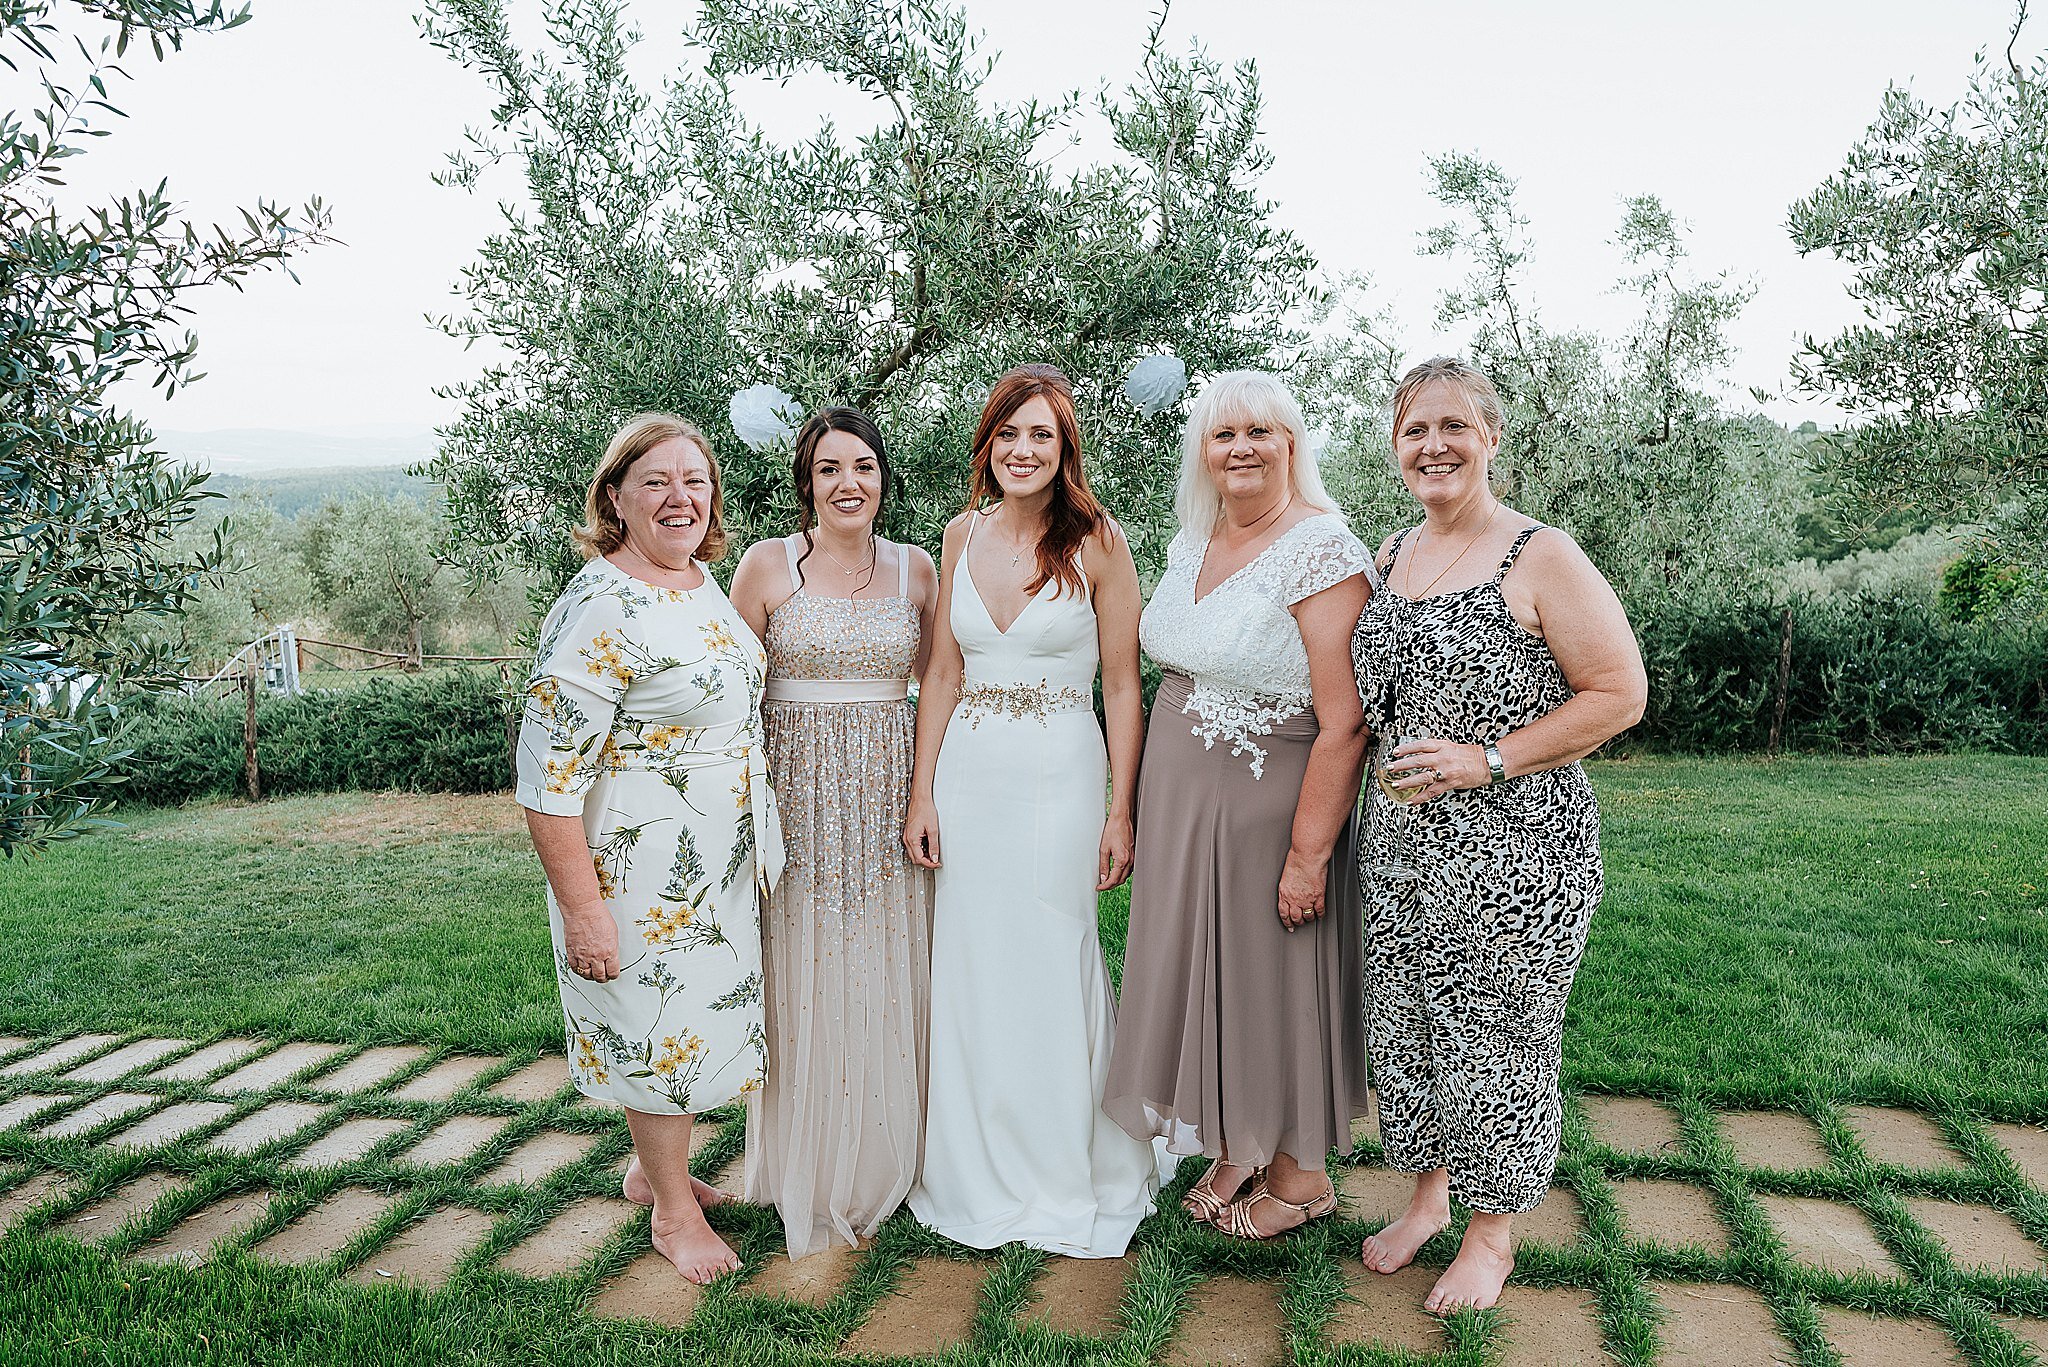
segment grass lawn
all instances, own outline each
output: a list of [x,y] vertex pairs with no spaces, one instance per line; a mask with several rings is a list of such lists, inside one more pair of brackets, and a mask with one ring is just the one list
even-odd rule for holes
[[[1923,1195],[1992,1205],[2048,1246],[2048,1197],[2024,1184],[1983,1123],[2048,1121],[2048,760],[1971,756],[1867,761],[1642,759],[1598,765],[1609,888],[1571,1005],[1565,1067],[1573,1091],[1659,1097],[1684,1129],[1681,1148],[1633,1156],[1599,1144],[1575,1111],[1558,1180],[1583,1206],[1586,1235],[1570,1247],[1526,1249],[1516,1282],[1581,1288],[1597,1305],[1607,1353],[1628,1364],[1656,1362],[1660,1312],[1644,1278],[1742,1283],[1766,1298],[1775,1327],[1812,1367],[1834,1363],[1822,1318],[1841,1306],[1932,1318],[1982,1364],[2027,1362],[2001,1318],[2048,1319],[2048,1276],[1959,1268],[1900,1204]],[[130,827],[0,871],[0,1035],[264,1036],[368,1045],[407,1042],[523,1060],[561,1045],[536,865],[510,800],[345,795],[127,814]],[[117,1123],[63,1139],[0,1131],[0,1189],[52,1168],[74,1178],[80,1203],[151,1167],[193,1177],[197,1184],[107,1246],[120,1253],[223,1191],[277,1192],[268,1229],[344,1185],[375,1186],[405,1198],[391,1220],[457,1200],[496,1219],[482,1248],[440,1293],[353,1287],[326,1270],[277,1267],[230,1248],[202,1272],[127,1263],[47,1233],[43,1216],[0,1238],[0,1362],[458,1363],[800,1362],[829,1355],[915,1258],[960,1254],[899,1215],[843,1292],[818,1307],[715,1288],[683,1331],[583,1314],[590,1292],[644,1248],[644,1223],[565,1278],[529,1280],[487,1265],[574,1197],[604,1194],[625,1137],[613,1116],[564,1102],[491,1102],[473,1092],[451,1103],[354,1098],[333,1111],[429,1125],[458,1111],[505,1116],[506,1131],[465,1165],[424,1170],[389,1161],[396,1141],[343,1168],[288,1169],[289,1145],[230,1158],[185,1142],[140,1155],[98,1143]],[[1298,1238],[1249,1247],[1191,1225],[1173,1209],[1148,1221],[1118,1337],[1071,1339],[1013,1322],[1045,1260],[1019,1248],[991,1258],[973,1334],[950,1361],[1141,1362],[1165,1354],[1202,1278],[1235,1274],[1272,1287],[1297,1361],[1360,1364],[1424,1360],[1324,1336],[1366,1220],[1326,1221]],[[1826,1195],[1862,1210],[1905,1275],[1823,1273],[1789,1260],[1757,1197]],[[1708,1191],[1732,1241],[1726,1253],[1655,1247],[1630,1239],[1612,1193],[1632,1177],[1683,1181]],[[1737,1161],[1714,1116],[1747,1106],[1795,1110],[1818,1122],[1832,1165],[1798,1173],[1763,1172]],[[1910,1107],[1930,1116],[1965,1161],[1950,1172],[1908,1171],[1871,1162],[1843,1117],[1858,1102]],[[476,1174],[541,1128],[596,1136],[590,1159],[538,1185],[476,1189]],[[1514,1338],[1496,1312],[1452,1321],[1430,1361],[1479,1364]],[[754,1263],[780,1245],[769,1211],[724,1212],[720,1225]],[[111,1090],[0,1076],[0,1106],[28,1092]],[[729,1124],[698,1161],[707,1176],[737,1152],[740,1127]],[[1120,960],[1124,902],[1104,901],[1105,947]],[[297,1082],[267,1096],[333,1104]],[[1426,1248],[1423,1262],[1448,1261],[1449,1234]],[[207,1095],[196,1081],[161,1089],[185,1100]]]

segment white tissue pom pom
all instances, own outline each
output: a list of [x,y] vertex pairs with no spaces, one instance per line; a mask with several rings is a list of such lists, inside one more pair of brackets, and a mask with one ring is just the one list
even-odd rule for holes
[[1188,377],[1185,364],[1176,356],[1155,353],[1141,358],[1131,368],[1125,382],[1125,393],[1146,418],[1154,417],[1176,403],[1186,390]]
[[789,441],[796,431],[792,421],[802,413],[793,397],[771,384],[762,383],[751,386],[735,394],[730,401],[729,414],[734,432],[748,448],[758,453]]

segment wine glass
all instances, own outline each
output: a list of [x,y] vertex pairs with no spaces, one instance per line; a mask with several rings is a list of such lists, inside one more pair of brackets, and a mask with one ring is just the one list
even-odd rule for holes
[[1390,881],[1411,882],[1419,880],[1420,872],[1412,862],[1411,806],[1420,799],[1421,789],[1396,787],[1396,781],[1417,772],[1423,767],[1408,758],[1395,758],[1396,749],[1419,742],[1420,737],[1400,736],[1383,739],[1373,769],[1375,783],[1391,807],[1388,818],[1391,849],[1385,858],[1376,858],[1369,868],[1373,875]]

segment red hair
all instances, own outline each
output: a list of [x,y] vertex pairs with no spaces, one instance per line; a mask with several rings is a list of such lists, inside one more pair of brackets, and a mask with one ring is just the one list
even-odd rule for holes
[[997,429],[1033,397],[1043,397],[1051,408],[1060,441],[1060,461],[1052,486],[1045,528],[1036,550],[1036,574],[1024,591],[1033,595],[1049,581],[1057,581],[1062,591],[1084,592],[1084,581],[1076,559],[1086,538],[1103,530],[1107,520],[1103,509],[1090,490],[1082,460],[1080,434],[1071,384],[1062,372],[1049,364],[1028,364],[1008,371],[993,385],[973,438],[971,509],[978,509],[1003,495],[993,472],[993,446]]

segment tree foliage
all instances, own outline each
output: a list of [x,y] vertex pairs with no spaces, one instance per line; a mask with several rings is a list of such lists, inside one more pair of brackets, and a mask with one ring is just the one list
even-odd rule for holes
[[1424,252],[1466,261],[1470,273],[1440,304],[1441,324],[1470,329],[1472,356],[1501,390],[1507,418],[1498,475],[1502,496],[1522,510],[1571,531],[1636,611],[1673,599],[1725,598],[1751,585],[1786,557],[1796,510],[1796,453],[1781,431],[1758,415],[1732,410],[1719,394],[1729,350],[1724,330],[1751,297],[1751,288],[1722,274],[1690,273],[1683,229],[1657,196],[1624,199],[1615,239],[1628,269],[1616,287],[1638,300],[1637,322],[1620,338],[1549,325],[1529,294],[1523,274],[1532,250],[1527,223],[1515,204],[1516,183],[1499,166],[1470,155],[1450,154],[1430,159],[1434,195],[1453,217],[1427,234]]
[[[644,92],[625,73],[632,42],[616,0],[548,0],[545,43],[529,51],[512,41],[502,0],[432,0],[424,25],[430,40],[490,80],[498,99],[491,129],[473,131],[445,179],[475,192],[501,160],[523,172],[524,194],[459,283],[467,310],[440,321],[454,335],[502,342],[508,357],[453,393],[463,403],[434,471],[449,487],[451,521],[473,557],[510,554],[554,581],[576,563],[567,535],[596,456],[616,422],[638,409],[671,409],[704,426],[718,449],[742,539],[794,525],[783,456],[744,450],[726,418],[730,395],[763,380],[791,392],[802,406],[856,403],[880,420],[906,491],[884,530],[929,544],[966,495],[967,442],[988,382],[1013,363],[1051,360],[1075,378],[1097,490],[1130,524],[1142,560],[1160,556],[1173,476],[1174,413],[1145,420],[1116,392],[1126,369],[1143,352],[1172,351],[1196,374],[1269,361],[1300,338],[1289,322],[1310,293],[1311,260],[1296,238],[1272,226],[1258,184],[1270,158],[1257,137],[1262,93],[1250,63],[1227,69],[1198,51],[1170,55],[1155,24],[1136,80],[1124,91],[1005,106],[985,93],[992,64],[957,7],[934,0],[708,0],[690,34],[703,63]],[[866,98],[879,116],[873,128],[779,144],[748,119],[737,92],[744,79],[784,80],[821,75]],[[1091,165],[1076,155],[1073,138],[1091,110],[1107,129],[1115,154]]]
[[2021,4],[2002,57],[1981,56],[1965,97],[1938,111],[1897,86],[1886,90],[1875,120],[1835,173],[1789,211],[1791,239],[1802,253],[1827,252],[1846,264],[1866,319],[1825,341],[1808,338],[1796,369],[1803,387],[1836,401],[1854,420],[1850,431],[1822,451],[1828,471],[1865,516],[1905,509],[1944,524],[1987,523],[2000,553],[2018,563],[2048,564],[2039,530],[2048,512],[2048,183],[2048,60],[2014,56],[2026,15]]
[[326,235],[328,216],[317,200],[295,212],[261,201],[232,228],[183,222],[165,183],[79,211],[61,205],[66,165],[121,116],[110,93],[127,75],[119,60],[145,42],[159,60],[193,34],[227,31],[249,14],[191,0],[10,0],[0,7],[0,61],[18,75],[32,68],[39,97],[0,121],[0,527],[0,853],[30,852],[85,829],[115,779],[114,690],[159,680],[176,669],[175,650],[135,628],[145,618],[178,612],[220,549],[179,550],[174,541],[204,495],[201,473],[175,465],[153,447],[150,430],[109,395],[118,381],[142,377],[169,395],[195,378],[196,339],[184,326],[192,291],[279,266]]

